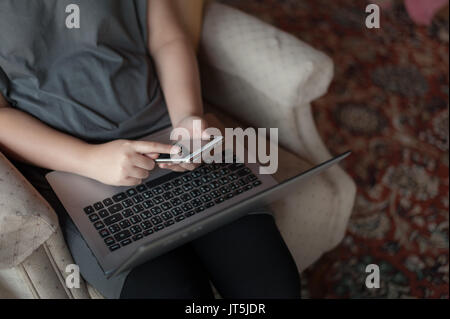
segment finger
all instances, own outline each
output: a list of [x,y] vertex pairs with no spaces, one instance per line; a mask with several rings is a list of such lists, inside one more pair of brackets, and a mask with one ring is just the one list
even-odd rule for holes
[[147,154],[144,155],[150,158],[153,159],[153,160],[158,158],[160,154],[158,153],[149,153]]
[[175,164],[161,164],[160,166],[161,168],[170,170],[176,172],[183,172],[187,170],[185,169],[179,165]]
[[142,154],[154,153],[173,154],[177,154],[181,151],[181,147],[177,146],[155,142],[141,141],[136,141],[132,143],[135,151]]
[[198,164],[190,163],[183,163],[179,165],[183,168],[183,169],[191,171],[198,167]]
[[132,161],[131,161],[134,166],[150,171],[154,169],[155,165],[155,164],[154,160],[144,155],[143,155],[136,153],[136,154],[132,159]]
[[145,169],[143,169],[135,166],[131,168],[130,169],[128,175],[129,177],[141,179],[145,179],[149,177],[149,171]]

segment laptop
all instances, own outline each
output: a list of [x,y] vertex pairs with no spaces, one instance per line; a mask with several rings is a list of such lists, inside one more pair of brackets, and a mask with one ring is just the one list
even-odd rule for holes
[[[156,168],[147,180],[135,187],[119,187],[106,185],[91,179],[70,173],[55,171],[45,175],[49,183],[88,245],[106,276],[110,278],[216,229],[241,217],[252,210],[265,206],[287,195],[294,190],[308,178],[323,171],[347,157],[351,152],[346,152],[285,181],[279,183],[269,174],[259,174],[259,163],[242,163],[234,157],[230,163],[202,164],[193,171],[178,173]],[[166,143],[170,143],[171,126],[141,139]]]

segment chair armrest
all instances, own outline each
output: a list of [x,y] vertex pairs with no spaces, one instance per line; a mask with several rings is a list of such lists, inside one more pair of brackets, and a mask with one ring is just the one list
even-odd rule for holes
[[58,225],[58,220],[56,214],[50,206],[42,197],[20,173],[8,159],[0,152],[0,269],[9,268],[16,266],[22,262],[44,243],[57,229]]
[[240,11],[212,1],[205,9],[205,16],[199,55],[200,66],[202,77],[203,94],[206,101],[215,106],[222,108],[235,117],[243,120],[256,127],[279,127],[280,144],[297,153],[300,144],[297,137],[297,110],[309,105],[309,102],[323,95],[327,90],[333,76],[333,64],[330,58],[295,37]]
[[[325,93],[333,76],[333,63],[329,57],[293,36],[238,10],[215,2],[206,7],[200,54],[201,66],[210,67],[216,70],[238,78],[254,89],[267,96],[282,107],[294,107],[298,105],[304,105],[319,97]],[[206,94],[213,99],[220,101],[217,97],[211,96],[206,89]],[[216,84],[205,80],[205,85]],[[209,79],[208,72],[204,72],[205,77]]]

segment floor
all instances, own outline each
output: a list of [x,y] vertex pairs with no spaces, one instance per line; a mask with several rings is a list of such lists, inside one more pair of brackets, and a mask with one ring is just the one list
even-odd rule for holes
[[[239,8],[296,36],[332,57],[336,66],[335,79],[328,93],[314,103],[315,117],[321,135],[332,152],[336,154],[351,148],[355,155],[343,165],[359,186],[356,205],[344,240],[340,246],[325,255],[303,275],[303,297],[311,298],[449,298],[449,107],[449,35],[448,16],[438,16],[430,27],[418,27],[412,23],[400,1],[391,10],[382,12],[381,29],[368,30],[365,26],[365,2],[350,0],[331,1],[327,0],[222,0],[228,4]],[[363,270],[368,263],[378,264],[381,270],[381,288],[369,290],[364,285],[366,276]]]

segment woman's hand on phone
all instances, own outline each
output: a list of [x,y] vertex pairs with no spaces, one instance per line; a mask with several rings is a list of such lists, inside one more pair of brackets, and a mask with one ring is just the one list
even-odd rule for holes
[[155,159],[162,153],[174,154],[180,151],[178,146],[168,145],[155,142],[141,141],[118,140],[107,143],[98,145],[90,145],[87,153],[84,171],[84,175],[108,185],[119,186],[132,186],[140,184],[145,179],[149,177],[149,173],[155,168]]
[[[180,121],[176,126],[176,128],[184,128],[188,130],[190,134],[191,139],[202,139],[204,130],[208,128],[208,124],[206,120],[202,117],[198,116],[188,116]],[[200,165],[197,163],[183,163],[179,164],[165,163],[158,163],[159,167],[164,169],[168,169],[177,172],[183,172],[189,170],[191,171]],[[200,130],[196,130],[194,126],[195,121],[200,121]]]

